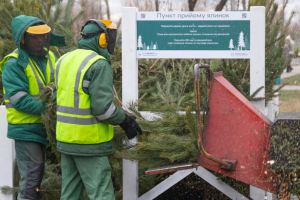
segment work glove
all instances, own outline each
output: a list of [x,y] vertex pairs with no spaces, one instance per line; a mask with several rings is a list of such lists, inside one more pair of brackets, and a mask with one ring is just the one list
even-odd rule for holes
[[127,137],[129,140],[135,137],[136,135],[137,137],[137,131],[141,136],[142,132],[142,131],[140,127],[136,121],[135,122],[136,118],[135,116],[130,116],[126,114],[125,115],[125,120],[120,124],[119,125],[125,132]]

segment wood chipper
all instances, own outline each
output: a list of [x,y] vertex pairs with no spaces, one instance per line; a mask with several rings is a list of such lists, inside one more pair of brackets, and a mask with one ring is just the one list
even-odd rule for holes
[[[231,84],[222,76],[222,72],[213,73],[212,80],[209,65],[205,64],[196,64],[194,68],[194,79],[198,143],[200,154],[197,163],[186,163],[149,169],[145,173],[149,175],[194,168],[201,166],[269,192],[276,194],[280,191],[286,191],[282,195],[284,199],[288,199],[287,191],[287,183],[285,178],[278,179],[278,175],[283,173],[278,162],[274,164],[274,159],[269,156],[282,153],[278,150],[277,152],[275,147],[271,147],[271,136],[272,122],[263,114],[248,100]],[[207,111],[200,113],[199,68],[205,68],[206,70],[208,105]],[[203,134],[201,130],[201,114],[206,115]],[[283,141],[282,136],[278,136],[276,140]],[[278,119],[273,123],[278,125]],[[275,130],[272,134],[277,134]],[[288,126],[288,122],[287,124],[281,127]]]

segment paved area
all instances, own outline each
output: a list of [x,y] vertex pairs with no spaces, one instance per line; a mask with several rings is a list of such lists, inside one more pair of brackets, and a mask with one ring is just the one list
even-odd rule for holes
[[[300,85],[287,85],[282,88],[280,89],[283,90],[300,90]],[[273,89],[277,89],[279,86],[280,85],[275,85],[273,88]]]
[[[298,65],[291,66],[293,67],[293,71],[288,73],[287,73],[285,69],[281,76],[281,79],[288,78],[293,76],[298,75],[300,74],[300,64]],[[300,85],[287,85],[285,86],[280,90],[300,90]],[[272,88],[276,89],[280,86],[278,85],[277,85]]]
[[297,66],[293,66],[293,71],[288,73],[287,73],[285,69],[282,75],[281,74],[281,79],[290,77],[300,74],[300,65],[295,65]]

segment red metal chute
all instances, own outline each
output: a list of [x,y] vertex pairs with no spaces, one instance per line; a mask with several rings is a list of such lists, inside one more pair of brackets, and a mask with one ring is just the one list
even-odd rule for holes
[[235,171],[230,171],[222,169],[219,165],[201,155],[199,161],[202,166],[256,187],[271,192],[276,193],[278,187],[275,178],[271,174],[271,169],[267,162],[270,157],[270,126],[272,122],[263,114],[234,87],[222,76],[222,72],[214,73],[212,83],[209,101],[210,110],[205,123],[203,138],[204,149],[210,154],[218,158],[230,160],[237,160],[235,167]]

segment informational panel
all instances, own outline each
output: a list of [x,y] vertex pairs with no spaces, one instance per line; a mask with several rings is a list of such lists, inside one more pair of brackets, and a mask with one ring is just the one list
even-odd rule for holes
[[220,58],[239,59],[250,58],[250,12],[246,11],[233,11],[229,12],[137,12],[137,58]]

